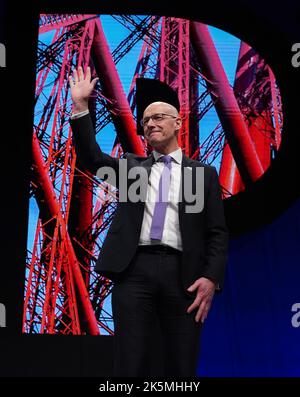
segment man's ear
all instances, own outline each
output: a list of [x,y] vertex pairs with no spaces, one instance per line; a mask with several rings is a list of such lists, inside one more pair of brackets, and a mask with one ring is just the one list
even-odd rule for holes
[[176,130],[180,130],[180,129],[182,125],[182,121],[181,117],[178,117],[175,122],[176,124]]

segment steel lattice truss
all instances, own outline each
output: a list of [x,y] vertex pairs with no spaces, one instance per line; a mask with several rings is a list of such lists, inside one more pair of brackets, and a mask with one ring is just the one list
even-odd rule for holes
[[[76,160],[69,121],[72,110],[68,82],[68,77],[74,67],[91,65],[92,75],[100,78],[91,100],[90,109],[97,134],[102,132],[105,126],[113,124],[116,130],[116,137],[112,155],[120,158],[125,150],[146,156],[148,149],[145,142],[133,132],[135,124],[135,81],[137,77],[151,77],[165,81],[177,90],[182,106],[183,127],[179,138],[182,149],[189,156],[209,164],[220,161],[220,179],[225,197],[242,189],[249,178],[255,180],[269,165],[280,144],[282,121],[281,103],[277,85],[271,70],[253,49],[242,42],[234,87],[229,86],[206,26],[197,22],[168,17],[118,15],[113,18],[128,30],[128,35],[111,53],[98,15],[58,15],[41,15],[40,22],[40,34],[50,31],[55,32],[51,42],[46,45],[40,40],[37,53],[36,101],[34,122],[31,194],[39,209],[33,246],[28,252],[27,261],[23,330],[28,333],[95,334],[104,333],[113,334],[113,319],[107,301],[113,283],[94,272],[95,261],[98,257],[117,202],[118,192],[80,167]],[[139,41],[141,46],[128,95],[124,93],[120,77],[115,66]],[[201,140],[201,121],[212,107],[216,108],[220,122],[205,140]],[[224,96],[236,108],[235,121],[224,103]]]

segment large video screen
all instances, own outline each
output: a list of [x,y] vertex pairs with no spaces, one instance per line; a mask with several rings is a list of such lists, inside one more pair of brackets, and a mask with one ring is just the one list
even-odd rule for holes
[[[273,71],[256,50],[238,38],[215,27],[191,20],[153,15],[118,15],[52,14],[40,16],[38,46],[36,53],[36,76],[33,136],[33,156],[30,198],[24,299],[23,332],[32,334],[93,335],[113,335],[114,328],[110,299],[112,281],[95,273],[94,268],[115,209],[114,192],[107,184],[80,168],[77,163],[69,120],[72,112],[72,106],[68,79],[74,68],[90,66],[93,77],[100,77],[90,104],[90,112],[94,122],[97,140],[103,151],[115,157],[122,157],[124,149],[119,140],[121,132],[115,120],[119,110],[119,102],[127,99],[133,118],[136,123],[135,83],[137,76],[164,81],[177,91],[181,104],[182,128],[179,135],[179,143],[186,155],[201,162],[215,166],[218,172],[224,200],[234,196],[262,177],[275,158],[280,146],[283,121],[280,92]],[[134,139],[141,143],[146,157],[150,151],[142,136],[136,135]],[[116,88],[114,95],[110,89],[113,84]]]

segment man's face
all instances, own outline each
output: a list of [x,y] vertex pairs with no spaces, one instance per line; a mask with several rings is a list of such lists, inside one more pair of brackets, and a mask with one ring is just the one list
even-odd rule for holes
[[[147,107],[144,111],[143,120],[148,120],[143,127],[144,129],[144,135],[150,145],[155,148],[164,147],[171,145],[177,144],[177,138],[178,132],[181,126],[181,120],[175,107],[166,103],[162,102],[154,102]],[[148,117],[153,116],[153,119]]]

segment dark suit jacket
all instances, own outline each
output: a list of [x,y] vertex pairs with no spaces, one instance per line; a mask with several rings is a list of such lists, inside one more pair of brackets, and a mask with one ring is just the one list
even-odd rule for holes
[[[223,205],[217,172],[215,168],[191,159],[183,155],[182,167],[191,167],[192,171],[197,167],[204,167],[204,210],[199,213],[187,213],[185,209],[186,201],[182,200],[179,204],[179,224],[181,232],[183,252],[182,257],[182,281],[185,292],[189,295],[186,290],[194,281],[202,276],[211,279],[222,287],[224,279],[224,273],[227,255],[228,234],[224,217]],[[136,203],[130,202],[119,202],[96,264],[96,271],[114,281],[126,270],[137,249],[141,230],[145,203],[141,201]],[[89,114],[80,118],[70,121],[73,133],[73,138],[77,155],[80,162],[86,169],[95,174],[100,167],[105,166],[113,167],[118,174],[119,159],[110,156],[102,152],[96,141],[94,128]],[[127,159],[128,170],[135,166],[144,166],[149,175],[154,161],[153,156],[141,157],[131,153],[127,153],[123,156]]]

